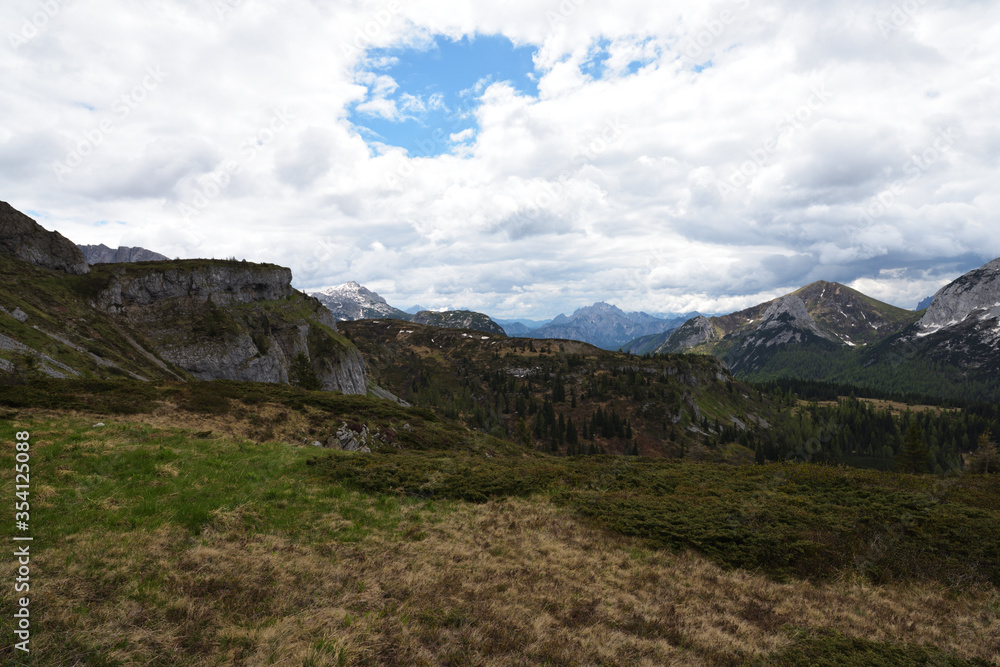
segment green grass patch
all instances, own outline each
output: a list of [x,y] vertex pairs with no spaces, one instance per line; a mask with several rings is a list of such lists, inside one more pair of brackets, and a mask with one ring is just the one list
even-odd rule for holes
[[894,644],[872,641],[857,637],[848,637],[836,632],[831,632],[821,631],[800,632],[792,645],[761,660],[745,663],[745,667],[850,667],[861,665],[868,667],[908,667],[913,666],[942,667],[966,667],[987,666],[992,663],[982,660],[962,660],[933,649],[910,644]]
[[[207,528],[265,533],[280,532],[307,542],[327,540],[357,541],[374,531],[402,536],[410,526],[400,526],[404,508],[420,509],[426,501],[388,496],[380,498],[341,488],[304,474],[308,450],[274,442],[266,443],[197,438],[184,431],[126,424],[99,426],[68,419],[16,425],[32,433],[31,467],[34,494],[46,487],[44,503],[32,498],[32,522],[45,538],[39,548],[73,535],[85,527],[87,531],[126,532],[138,529],[151,531],[166,525],[180,525],[195,537]],[[6,469],[13,469],[13,448],[5,448],[0,463]],[[14,427],[0,424],[0,439],[13,442]]]
[[853,571],[879,583],[897,580],[928,579],[958,587],[1000,582],[1000,478],[979,476],[944,478],[893,474],[806,464],[779,464],[745,467],[608,456],[559,458],[544,456],[493,458],[437,452],[403,452],[369,457],[354,457],[336,454],[315,461],[313,465],[330,479],[370,493],[395,493],[411,497],[460,499],[477,503],[496,498],[544,494],[619,533],[644,538],[657,547],[696,550],[723,565],[820,580]]

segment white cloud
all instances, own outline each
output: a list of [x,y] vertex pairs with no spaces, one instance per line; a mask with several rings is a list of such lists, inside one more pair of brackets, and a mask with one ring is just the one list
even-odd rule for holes
[[[997,234],[1000,92],[1000,6],[987,3],[922,4],[900,21],[885,23],[897,3],[881,0],[862,6],[837,0],[818,5],[769,0],[667,6],[647,0],[616,3],[456,2],[241,3],[220,14],[213,3],[92,1],[66,4],[38,34],[16,47],[0,43],[0,197],[18,207],[46,213],[44,222],[80,242],[143,245],[171,256],[240,256],[292,266],[298,286],[315,287],[353,280],[381,287],[396,305],[468,305],[496,314],[547,317],[603,298],[627,309],[720,311],[750,305],[819,278],[844,282],[885,300],[909,307],[943,281],[1000,254]],[[405,45],[426,49],[434,35],[458,36],[497,33],[536,49],[538,99],[488,79],[468,92],[480,101],[474,115],[441,135],[461,150],[433,158],[409,158],[400,149],[366,140],[346,119],[351,109],[393,122],[443,108],[444,98],[419,95],[378,71],[395,63],[366,58],[365,48]],[[38,4],[19,0],[0,6],[0,23],[16,34]],[[179,209],[228,175],[227,184],[186,219]],[[131,100],[152,66],[167,73],[161,84]],[[609,45],[602,78],[585,72],[600,44]],[[52,164],[79,150],[87,153],[70,173],[56,174]],[[933,160],[926,159],[942,131],[955,137]],[[284,109],[292,120],[276,131],[273,117]]]

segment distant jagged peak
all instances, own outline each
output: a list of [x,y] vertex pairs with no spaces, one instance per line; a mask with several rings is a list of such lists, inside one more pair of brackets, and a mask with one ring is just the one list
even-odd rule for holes
[[338,285],[309,293],[327,307],[337,320],[344,321],[349,321],[361,319],[381,319],[385,318],[400,319],[410,319],[408,314],[388,304],[386,300],[378,294],[355,281],[349,281]]
[[928,333],[959,324],[974,314],[979,320],[1000,319],[1000,257],[961,276],[941,289],[935,294],[931,303],[918,323],[919,327]]
[[109,263],[129,263],[151,261],[169,261],[168,257],[141,247],[120,246],[116,248],[112,248],[103,244],[91,245],[78,244],[79,247],[89,265]]
[[366,289],[360,284],[355,281],[348,281],[337,285],[318,290],[318,293],[331,294],[346,292],[357,292]]

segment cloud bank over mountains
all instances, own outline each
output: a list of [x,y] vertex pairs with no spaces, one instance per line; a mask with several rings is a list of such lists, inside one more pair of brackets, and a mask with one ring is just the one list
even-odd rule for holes
[[[609,5],[591,2],[337,2],[238,0],[15,1],[0,7],[0,189],[8,201],[78,243],[147,247],[170,256],[234,256],[291,266],[297,287],[311,289],[357,280],[396,303],[468,307],[498,316],[546,317],[603,299],[628,310],[726,312],[762,302],[818,279],[842,282],[885,301],[909,307],[958,275],[1000,255],[998,169],[1000,154],[1000,7],[992,3],[731,1],[689,6],[634,0]],[[391,77],[393,63],[439,48],[442,40],[498,36],[534,52],[530,84],[496,77],[469,82],[460,100]],[[413,124],[408,143],[366,127],[366,118]]]

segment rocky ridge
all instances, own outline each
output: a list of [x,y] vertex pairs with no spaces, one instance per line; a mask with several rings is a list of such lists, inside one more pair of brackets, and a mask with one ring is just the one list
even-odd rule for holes
[[33,265],[70,274],[79,275],[88,273],[89,267],[81,251],[73,243],[57,232],[44,230],[36,221],[13,208],[10,204],[0,201],[0,252]]
[[851,349],[880,341],[902,330],[918,317],[916,313],[885,304],[838,283],[818,281],[781,297],[728,315],[690,320],[679,328],[657,349],[656,353],[672,353],[690,351],[712,354],[724,359],[735,372],[758,372],[768,367],[775,355],[784,350],[811,346],[827,351],[839,348]]
[[365,394],[369,389],[364,364],[356,347],[338,332],[332,314],[317,301],[292,288],[289,268],[233,261],[197,260],[99,264],[89,268],[79,247],[4,204],[0,215],[0,370],[20,381],[40,374],[56,378],[83,377],[158,380],[222,379],[276,382],[302,381],[345,393]]
[[924,336],[948,327],[955,326],[973,317],[981,321],[1000,319],[1000,259],[996,259],[980,268],[969,272],[939,290],[934,296],[930,305],[917,324]]
[[413,323],[445,328],[473,330],[504,337],[506,336],[504,329],[485,314],[464,310],[456,311],[420,311],[411,318]]
[[139,247],[132,247],[120,246],[115,249],[101,244],[96,245],[78,245],[86,260],[91,265],[105,263],[125,263],[149,261],[168,261],[169,258],[161,254]]

